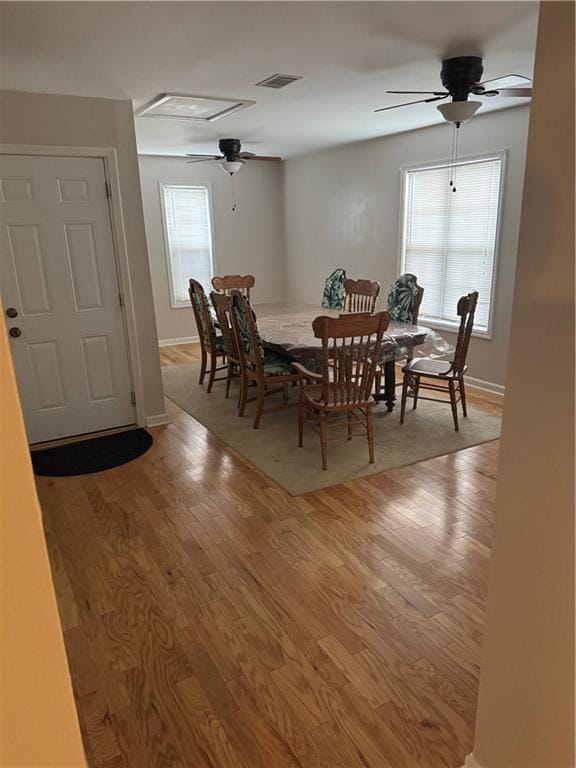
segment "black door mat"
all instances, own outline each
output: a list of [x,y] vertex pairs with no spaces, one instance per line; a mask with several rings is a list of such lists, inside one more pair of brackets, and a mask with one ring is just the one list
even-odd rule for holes
[[153,436],[143,428],[136,429],[105,436],[92,438],[62,446],[35,451],[31,453],[33,467],[35,475],[50,476],[69,476],[89,474],[106,470],[125,464],[144,454],[153,445]]

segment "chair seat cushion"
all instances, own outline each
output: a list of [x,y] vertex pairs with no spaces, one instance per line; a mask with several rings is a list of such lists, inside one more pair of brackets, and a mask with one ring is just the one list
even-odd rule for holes
[[415,358],[404,367],[403,371],[407,373],[415,373],[435,377],[446,377],[453,378],[454,374],[451,370],[452,363],[449,361],[445,361],[428,358]]
[[328,399],[323,398],[323,388],[321,384],[315,385],[307,385],[304,389],[304,395],[306,400],[310,405],[328,409],[338,407],[343,405],[347,402],[353,402],[355,407],[364,407],[374,402],[371,396],[368,399],[360,398],[358,385],[350,385],[350,389],[343,388],[341,384],[331,383],[328,389]]
[[264,376],[280,376],[290,374],[295,374],[289,359],[266,350],[264,356],[263,360]]

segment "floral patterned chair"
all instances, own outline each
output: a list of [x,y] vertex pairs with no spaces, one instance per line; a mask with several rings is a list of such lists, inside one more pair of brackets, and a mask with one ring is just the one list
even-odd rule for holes
[[344,269],[338,268],[332,272],[326,280],[322,300],[321,307],[326,308],[340,310],[344,309],[346,295],[344,286],[346,279],[346,273]]
[[416,276],[410,273],[406,273],[397,278],[392,286],[387,301],[387,309],[390,315],[391,320],[416,325],[418,318],[419,310],[425,289],[418,285]]
[[[293,371],[291,359],[276,354],[264,348],[258,329],[254,311],[245,296],[238,289],[231,292],[232,306],[231,318],[240,360],[241,387],[238,416],[243,416],[247,402],[258,402],[254,422],[254,430],[259,427],[264,407],[265,396],[283,391],[284,403],[288,404],[288,383],[298,381],[299,375]],[[251,384],[256,386],[256,396],[248,398],[248,388]],[[282,385],[271,390],[270,388],[274,384]]]
[[[217,366],[218,356],[225,360],[225,352],[223,338],[216,334],[215,322],[211,312],[206,294],[201,283],[194,279],[189,280],[189,294],[194,314],[201,346],[201,366],[199,384],[203,384],[206,373],[209,375],[207,393],[211,392],[214,381],[222,380],[226,377],[215,378],[217,372],[228,368],[227,364]],[[208,371],[207,367],[208,357],[210,358],[210,367]]]
[[[418,285],[416,276],[409,273],[405,273],[397,278],[390,291],[387,302],[387,308],[392,320],[399,322],[417,325],[420,306],[423,298],[424,288]],[[409,349],[403,348],[398,349],[396,355],[397,360],[404,359],[411,360],[413,356],[413,346]]]
[[[416,276],[410,273],[405,273],[397,278],[390,291],[387,301],[387,310],[392,321],[417,325],[419,311],[425,289],[418,285]],[[385,372],[387,384],[386,388],[389,393],[387,402],[389,412],[394,399],[393,393],[396,385],[395,378],[395,368],[392,361],[384,366],[385,371],[380,367],[376,375],[376,394],[381,394],[383,374]],[[413,348],[399,347],[395,353],[394,360],[411,360],[414,352]]]

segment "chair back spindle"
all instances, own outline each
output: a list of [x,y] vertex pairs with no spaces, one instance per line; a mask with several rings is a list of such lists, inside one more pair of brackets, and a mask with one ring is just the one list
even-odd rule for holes
[[346,279],[344,284],[345,292],[345,311],[351,313],[362,313],[367,312],[372,314],[375,310],[377,300],[380,290],[380,284],[379,282],[362,279],[355,280],[351,279]]

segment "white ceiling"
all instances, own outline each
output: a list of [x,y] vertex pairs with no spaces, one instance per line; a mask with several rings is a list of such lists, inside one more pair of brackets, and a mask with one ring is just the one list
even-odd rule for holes
[[[142,153],[178,154],[215,151],[218,138],[230,135],[241,139],[245,150],[288,157],[324,147],[403,131],[442,122],[434,103],[374,114],[376,108],[410,99],[384,94],[387,89],[438,90],[441,58],[451,55],[484,55],[485,79],[512,73],[532,76],[538,9],[537,2],[237,2],[2,2],[2,53],[1,86],[6,89],[132,99],[136,109],[164,91],[253,100],[257,105],[210,124],[140,117],[136,119],[138,146]],[[303,79],[279,91],[253,87],[255,83],[274,73],[301,75]],[[516,105],[525,99],[486,99],[482,112]]]

